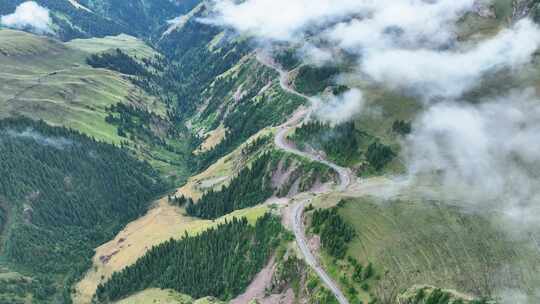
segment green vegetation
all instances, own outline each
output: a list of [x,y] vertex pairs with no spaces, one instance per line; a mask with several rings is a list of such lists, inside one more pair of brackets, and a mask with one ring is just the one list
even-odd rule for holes
[[215,192],[211,190],[203,195],[201,199],[195,204],[191,204],[185,208],[189,215],[209,219],[214,219],[236,210],[254,206],[263,202],[273,194],[270,175],[273,172],[267,168],[271,165],[271,154],[267,153],[256,159],[249,167],[247,167],[241,170],[228,186],[224,186],[220,191]]
[[355,235],[355,231],[350,225],[343,221],[342,217],[338,213],[338,208],[336,207],[329,209],[318,209],[314,211],[312,218],[312,229],[315,234],[320,234],[322,247],[325,250],[332,256],[339,259],[344,258],[347,248],[347,244],[352,240]]
[[[187,12],[201,1],[197,0],[190,0],[178,2],[161,1],[157,2],[137,0],[126,2],[121,2],[109,0],[76,0],[87,9],[77,8],[68,1],[48,0],[35,0],[38,4],[47,8],[51,11],[51,15],[56,35],[64,41],[76,38],[101,37],[125,33],[135,36],[148,37],[167,25],[166,21]],[[12,13],[18,5],[27,0],[3,0],[0,4],[0,15]]]
[[[217,39],[223,36],[219,28],[197,22],[196,18],[204,16],[207,12],[203,5],[191,12],[183,25],[169,32],[155,43],[155,50],[125,35],[100,39],[78,40],[67,43],[71,48],[52,40],[19,32],[1,30],[2,40],[0,62],[4,69],[5,82],[0,87],[0,117],[22,115],[79,130],[100,140],[125,146],[139,158],[146,160],[174,183],[179,185],[195,169],[204,169],[222,156],[230,152],[248,138],[265,127],[281,123],[304,100],[280,90],[276,72],[258,63],[247,42],[237,39]],[[214,129],[222,124],[228,132],[226,138],[215,148],[194,158],[191,152],[201,142],[194,134]],[[105,9],[110,3],[87,3],[89,8],[107,14],[117,14],[117,7]],[[148,8],[151,4],[140,5],[137,1],[127,11]],[[187,121],[193,129],[184,128]],[[208,101],[201,108],[202,100]]]
[[104,68],[115,71],[125,74],[132,75],[145,76],[148,72],[144,66],[118,48],[117,49],[109,53],[92,54],[85,60],[89,65],[95,68]]
[[[376,138],[356,129],[355,123],[351,122],[344,123],[333,127],[328,124],[313,121],[307,123],[296,129],[294,134],[288,138],[296,143],[300,149],[306,149],[311,148],[324,152],[328,158],[337,163],[344,166],[351,166],[361,164],[360,170],[362,174],[373,174],[381,172],[394,158],[396,155],[392,148],[383,144]],[[406,128],[406,125],[398,124],[397,128]]]
[[[113,236],[124,224],[143,213],[152,197],[166,188],[152,167],[178,185],[195,170],[203,170],[262,129],[282,123],[304,100],[281,90],[277,73],[257,61],[249,40],[196,20],[209,14],[209,10],[197,0],[173,1],[147,1],[77,0],[91,11],[75,7],[67,1],[35,0],[50,9],[59,38],[65,40],[77,37],[100,37],[124,32],[145,39],[151,46],[127,35],[73,41],[66,43],[9,30],[0,30],[0,117],[24,116],[85,133],[47,127],[43,122],[17,121],[2,122],[0,157],[2,161],[0,188],[0,264],[9,268],[0,270],[0,302],[69,302],[71,283],[88,267],[93,248]],[[398,293],[416,283],[427,282],[488,297],[504,286],[515,286],[531,293],[540,282],[537,276],[538,257],[518,241],[511,241],[496,231],[490,221],[435,202],[398,201],[379,205],[367,199],[351,200],[335,209],[313,211],[313,231],[321,235],[323,259],[354,304],[368,300],[393,301]],[[170,288],[196,296],[214,295],[226,300],[241,292],[266,261],[278,238],[278,221],[267,216],[253,227],[238,219],[199,235],[164,243],[100,287],[96,300],[108,302],[150,287]],[[382,113],[337,126],[311,122],[297,129],[291,138],[301,148],[324,151],[330,160],[368,175],[392,170],[399,150],[399,138],[411,133],[411,122],[421,106],[416,100],[361,84],[366,100]],[[271,137],[264,137],[243,148],[241,155],[250,159],[226,187],[205,193],[198,203],[184,197],[170,197],[170,202],[185,208],[189,214],[212,220],[239,209],[260,204],[273,195],[284,196],[304,191],[333,177],[328,167],[279,152],[258,153],[271,145]],[[329,88],[336,96],[348,88],[334,83],[343,67],[301,65],[295,49],[284,46],[274,57],[285,69],[293,71],[295,88],[308,95],[319,95]],[[278,264],[278,275],[299,294],[307,295],[314,303],[336,303],[333,297],[296,257],[289,257]],[[458,39],[491,33],[514,12],[510,1],[494,1],[498,21],[472,16],[464,17],[457,31]],[[196,156],[191,153],[203,141],[197,136],[219,128],[226,131],[224,139],[212,149]],[[416,304],[450,303],[447,291],[435,289],[418,296]],[[505,75],[496,75],[470,96],[494,92]],[[0,5],[0,15],[12,12],[23,0],[5,0]],[[166,21],[192,10],[180,24],[165,31],[170,25]],[[531,1],[531,15],[538,20],[538,3]],[[125,152],[149,162],[141,164]],[[523,76],[512,76],[512,84]],[[529,79],[522,84],[536,84]]]
[[378,142],[374,142],[370,144],[366,152],[366,159],[369,164],[370,168],[375,170],[377,172],[382,170],[396,155],[390,147],[385,145]]
[[365,145],[364,142],[372,139],[367,135],[356,130],[354,123],[350,122],[341,124],[334,127],[324,123],[316,121],[311,121],[296,129],[290,139],[295,142],[300,149],[305,149],[309,147],[324,151],[330,159],[341,165],[351,165],[359,162],[361,154],[360,149],[361,145]]
[[495,13],[498,19],[504,21],[508,20],[507,19],[512,17],[514,3],[510,1],[500,0],[495,0],[493,5],[494,7]]
[[493,304],[496,302],[485,299],[474,299],[468,296],[461,295],[454,291],[437,288],[430,286],[414,286],[398,296],[399,303],[406,304]]
[[[96,36],[115,35],[123,32],[127,33],[131,32],[128,28],[100,15],[94,14],[85,10],[75,8],[69,1],[45,0],[34,0],[40,5],[52,10],[51,18],[55,26],[55,30],[58,36],[64,40],[69,40],[74,38],[78,38]],[[12,13],[19,4],[25,2],[25,0],[4,0],[0,5],[0,15]]]
[[293,48],[287,48],[276,51],[274,55],[274,59],[280,66],[286,70],[290,71],[301,64],[301,59],[297,54],[297,49]]
[[268,134],[270,135],[266,135],[260,136],[251,142],[247,144],[243,147],[241,152],[243,156],[247,156],[252,155],[270,143],[273,139],[273,134]]
[[[362,300],[375,299],[375,297],[369,294],[375,275],[375,270],[372,263],[368,263],[364,266],[351,256],[346,257],[351,241],[356,237],[357,233],[352,225],[346,222],[340,213],[340,209],[345,206],[345,201],[340,201],[337,206],[327,209],[316,209],[311,215],[311,231],[320,236],[323,253],[323,261],[329,266],[330,274],[334,276],[339,282],[344,292],[352,303],[363,303]],[[305,212],[314,210],[311,204]]]
[[260,270],[267,262],[271,254],[279,244],[282,232],[282,227],[279,219],[268,214],[256,222],[255,226],[250,226],[245,218],[240,220],[234,219],[230,222],[218,226],[193,237],[186,236],[182,239],[176,241],[172,240],[155,247],[133,265],[126,268],[122,271],[114,274],[109,281],[98,287],[96,298],[101,302],[117,299],[149,287],[168,288],[187,294],[196,298],[211,295],[227,300],[241,293]]
[[333,66],[329,66],[317,67],[309,65],[304,65],[299,68],[296,76],[294,80],[294,85],[297,90],[302,93],[311,96],[316,95],[321,93],[328,87],[333,86],[334,82],[334,78],[340,73],[340,69]]
[[[149,51],[143,42],[130,41],[125,52],[120,42],[116,45],[110,41],[114,38],[107,38],[107,45],[115,45],[116,47],[103,53],[89,54],[68,47],[55,41],[25,33],[7,30],[0,30],[0,37],[4,43],[0,47],[0,54],[0,63],[4,69],[0,77],[0,118],[21,115],[35,119],[42,119],[51,124],[64,126],[78,130],[101,141],[123,145],[139,158],[146,160],[174,183],[180,183],[190,175],[193,166],[191,152],[199,143],[175,117],[170,115],[170,106],[158,95],[138,84],[137,79],[148,79],[158,72],[148,63],[151,59],[140,56],[141,60],[126,55]],[[88,62],[98,67],[104,67],[109,69],[95,69],[85,63],[88,56]],[[125,76],[111,70],[137,75]],[[76,44],[84,44],[86,49],[91,47],[80,40]],[[93,39],[94,43],[100,44],[100,39]]]
[[4,69],[0,77],[2,81],[0,97],[0,117],[22,115],[35,119],[42,119],[51,124],[64,126],[79,130],[97,139],[112,143],[119,143],[123,140],[117,135],[116,128],[106,123],[104,119],[107,114],[107,108],[118,103],[130,104],[143,108],[151,108],[153,113],[165,115],[165,107],[159,100],[147,94],[117,73],[101,69],[95,69],[85,64],[85,60],[88,54],[67,47],[55,41],[17,31],[0,30],[0,38],[3,42],[0,53],[0,63]]
[[[376,276],[369,280],[369,293],[383,303],[394,300],[401,291],[414,285],[425,283],[461,291],[481,297],[493,297],[502,289],[507,288],[510,284],[532,295],[540,279],[535,269],[540,266],[540,259],[534,249],[530,248],[526,241],[513,240],[497,229],[494,223],[484,217],[462,211],[448,205],[430,201],[401,201],[382,202],[369,198],[349,199],[338,212],[346,223],[353,226],[357,235],[349,244],[346,255],[366,266],[371,261]],[[328,264],[336,270],[332,273],[338,278],[343,274],[353,278],[355,270],[354,265],[328,260]],[[348,281],[360,291],[363,285],[349,279]],[[498,215],[486,213],[494,218]],[[507,270],[503,273],[499,272],[502,268]]]
[[404,136],[410,134],[412,131],[412,127],[411,122],[407,122],[402,120],[397,120],[393,123],[392,127],[392,131],[400,135]]
[[129,35],[123,34],[113,36],[109,36],[101,38],[73,39],[65,43],[69,47],[83,51],[90,54],[96,54],[113,51],[117,49],[121,49],[125,53],[132,57],[143,58],[151,58],[159,54],[154,49],[143,41]]
[[[306,303],[321,304],[338,304],[337,300],[330,290],[327,289],[312,269],[306,265],[303,259],[297,257],[297,254],[293,248],[289,246],[280,246],[276,251],[276,265],[271,284],[267,289],[268,292],[274,294],[284,293],[288,289],[292,289],[295,297],[294,299],[295,303],[302,301],[306,301]],[[289,240],[294,239],[291,234]]]
[[[311,188],[317,182],[327,182],[331,176],[330,169],[324,165],[303,160],[295,156],[288,155],[282,152],[272,151],[258,156],[254,161],[247,165],[231,180],[230,184],[217,191],[211,190],[205,193],[199,201],[193,204],[187,200],[180,197],[172,200],[180,204],[186,204],[186,210],[189,215],[209,219],[214,219],[236,210],[254,206],[263,202],[274,194],[278,196],[286,196],[291,190],[300,191],[305,191]],[[287,178],[277,185],[273,179],[275,175],[286,174],[284,173],[290,171]],[[244,149],[252,149],[262,143],[256,141]],[[264,138],[260,141],[265,142]]]
[[158,41],[156,47],[170,63],[165,67],[163,75],[174,80],[173,86],[168,86],[166,93],[175,95],[170,97],[175,103],[176,117],[189,118],[196,112],[205,90],[210,87],[216,78],[238,64],[242,57],[248,54],[251,50],[246,41],[226,40],[219,44],[219,48],[212,49],[208,47],[221,32],[220,28],[198,22],[197,18],[204,17],[207,12],[205,9],[197,9],[185,23],[182,27],[167,34]]
[[204,93],[204,97],[208,99],[208,104],[195,121],[209,129],[214,129],[222,123],[227,130],[225,138],[216,147],[198,156],[199,168],[204,169],[221,157],[232,151],[247,139],[264,128],[281,124],[297,107],[303,104],[305,100],[295,95],[290,94],[281,90],[277,73],[261,64],[256,60],[255,56],[251,56],[216,79]]
[[149,303],[164,304],[226,304],[219,300],[212,297],[206,297],[201,299],[195,300],[191,297],[187,295],[182,294],[170,289],[165,289],[151,288],[135,294],[129,297],[116,302],[116,304],[145,304]]
[[4,43],[0,47],[0,63],[2,70],[0,77],[0,117],[7,117],[17,115],[23,115],[37,120],[42,119],[53,125],[60,125],[79,130],[97,139],[111,143],[118,143],[122,140],[116,134],[116,129],[104,121],[107,107],[117,103],[128,103],[135,100],[152,107],[158,112],[164,108],[152,98],[115,73],[105,70],[91,68],[84,63],[87,54],[66,47],[58,42],[29,34],[8,30],[0,30],[0,39]]
[[288,175],[288,178],[281,183],[276,185],[277,189],[276,195],[279,197],[283,197],[300,192],[306,192],[319,183],[325,183],[335,178],[336,174],[332,169],[325,165],[320,163],[311,161],[297,156],[288,154],[280,151],[274,151],[274,160],[279,160],[276,164],[274,175],[277,176],[284,175]]
[[137,161],[120,149],[108,144],[100,143],[77,132],[48,126],[44,123],[24,119],[0,121],[0,156],[2,163],[0,170],[0,208],[2,212],[3,223],[8,223],[1,236],[1,259],[10,268],[33,278],[29,280],[12,281],[4,288],[17,288],[16,295],[30,290],[34,297],[42,303],[46,303],[62,297],[62,302],[70,302],[70,286],[90,265],[90,259],[96,246],[111,238],[127,223],[145,213],[150,200],[166,189],[154,170],[148,164]]
[[131,149],[136,153],[142,152],[141,158],[148,159],[151,165],[172,178],[174,184],[174,179],[181,182],[192,172],[192,169],[195,165],[193,161],[192,150],[200,144],[200,139],[191,135],[191,134],[183,124],[174,124],[169,120],[153,113],[140,108],[129,105],[119,103],[108,108],[108,114],[105,118],[106,122],[117,127],[117,134],[125,140],[121,144]]

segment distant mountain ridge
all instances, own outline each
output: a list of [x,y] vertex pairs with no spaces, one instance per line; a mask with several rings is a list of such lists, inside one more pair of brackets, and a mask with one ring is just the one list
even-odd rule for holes
[[[139,0],[129,1],[95,0],[34,0],[37,4],[50,10],[54,32],[60,39],[65,41],[77,38],[103,37],[109,35],[116,35],[124,33],[143,38],[150,39],[166,29],[168,21],[188,12],[200,2],[200,0],[168,1],[170,0],[150,1]],[[5,0],[0,3],[0,15],[6,15],[14,12],[17,6],[27,1],[23,0]]]

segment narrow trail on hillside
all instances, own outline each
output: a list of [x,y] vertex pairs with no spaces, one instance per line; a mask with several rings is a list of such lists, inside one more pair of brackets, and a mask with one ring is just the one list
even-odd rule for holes
[[[350,169],[340,166],[330,161],[324,159],[320,156],[313,153],[302,151],[298,149],[292,144],[287,141],[287,134],[293,129],[300,125],[311,113],[311,109],[307,108],[298,111],[285,123],[279,127],[274,139],[275,145],[280,149],[325,165],[336,171],[339,179],[339,183],[336,188],[330,191],[345,191],[351,183],[351,173]],[[322,281],[332,292],[340,304],[349,304],[348,300],[335,282],[331,278],[318,261],[314,254],[310,250],[305,232],[303,216],[305,206],[311,199],[303,199],[298,201],[292,200],[294,203],[290,221],[293,227],[293,231],[299,248],[304,257],[306,262],[317,274]],[[313,98],[299,92],[290,86],[289,81],[289,73],[285,71],[262,54],[257,54],[257,60],[266,66],[273,69],[279,73],[280,77],[280,85],[283,90],[306,99],[310,102],[314,101]]]

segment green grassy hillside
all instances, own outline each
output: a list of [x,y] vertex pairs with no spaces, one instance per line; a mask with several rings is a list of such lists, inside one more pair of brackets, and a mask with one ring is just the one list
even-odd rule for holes
[[[0,206],[2,210],[4,227],[0,237],[0,301],[14,304],[30,295],[37,303],[65,303],[70,301],[71,284],[91,266],[90,259],[93,253],[92,249],[111,238],[127,223],[145,213],[150,201],[166,189],[158,174],[148,164],[138,161],[119,148],[95,141],[75,131],[47,126],[44,122],[35,122],[28,119],[0,120],[0,152],[2,163],[0,170]],[[13,271],[20,273],[26,277],[18,280]]]
[[[284,122],[296,108],[307,101],[280,89],[278,73],[257,60],[251,41],[214,26],[198,22],[198,18],[207,16],[209,10],[198,0],[172,1],[144,1],[78,0],[86,9],[78,8],[66,0],[35,0],[51,10],[55,30],[61,40],[84,37],[64,43],[59,41],[11,30],[0,30],[0,118],[23,116],[79,131],[102,142],[115,144],[148,163],[179,185],[194,170],[207,168],[261,130]],[[348,200],[339,210],[338,228],[350,226],[356,233],[340,261],[323,254],[323,261],[348,295],[366,302],[376,298],[383,303],[391,303],[397,295],[409,292],[413,286],[429,285],[479,296],[495,296],[505,288],[523,290],[532,294],[540,282],[540,259],[530,243],[513,240],[500,232],[490,218],[467,213],[439,202],[407,199],[383,202],[370,198]],[[13,184],[6,178],[0,192],[0,267],[0,295],[0,303],[46,303],[70,298],[70,284],[88,267],[92,249],[112,238],[122,225],[142,213],[148,199],[131,179],[137,173],[103,177],[96,173],[96,167],[107,173],[110,166],[131,166],[123,159],[107,166],[107,158],[75,149],[82,159],[65,155],[68,151],[60,149],[57,160],[48,146],[43,153],[56,161],[52,164],[32,154],[29,166],[23,165],[36,143],[17,157],[13,151],[24,146],[16,142],[4,170],[19,180],[18,171],[28,175],[25,185]],[[399,159],[400,141],[410,130],[410,123],[422,109],[422,104],[413,97],[349,76],[337,81],[335,76],[348,70],[347,65],[319,68],[299,64],[289,53],[279,60],[293,70],[291,80],[296,89],[310,95],[333,91],[337,94],[348,88],[361,88],[369,108],[352,122],[341,126],[306,126],[297,130],[295,141],[305,149],[309,145],[325,151],[329,158],[362,174],[378,174],[403,170]],[[147,231],[156,230],[165,235],[177,233],[170,223],[151,216],[142,219],[157,222],[129,236],[153,239],[130,247],[141,260],[103,285],[100,296],[104,301],[115,300],[150,287],[175,288],[199,298],[202,289],[226,300],[237,295],[266,261],[267,255],[240,278],[225,277],[235,273],[217,265],[196,282],[188,276],[199,274],[202,264],[188,265],[197,271],[186,271],[179,263],[199,261],[175,257],[179,248],[192,240],[172,241],[150,250],[151,255],[141,256],[160,240]],[[197,190],[212,189],[213,181],[229,183],[230,187],[204,197],[197,208],[189,205],[192,215],[215,218],[239,208],[260,203],[272,195],[307,190],[322,176],[328,176],[328,170],[277,153],[279,157],[263,158],[252,173],[242,169],[248,161],[233,168],[241,177],[210,180],[207,184],[195,179]],[[461,20],[457,30],[458,38],[466,41],[491,36],[512,17],[513,10],[510,1],[497,0],[494,7],[497,18],[484,18],[471,13]],[[504,71],[487,79],[465,98],[473,102],[509,87],[539,86],[538,63],[536,59],[534,65],[517,73]],[[119,303],[192,303],[193,299],[168,291],[150,289],[130,296]],[[306,289],[305,294],[320,294],[319,303],[330,303],[331,294],[323,290],[315,278],[304,273],[288,283],[293,287]],[[293,177],[277,191],[266,184],[273,178],[291,171]],[[223,252],[230,250],[230,262],[235,268],[242,263],[221,237],[207,246],[219,245]],[[107,264],[98,259],[95,280],[103,267],[118,270],[127,264],[125,259]],[[23,0],[5,0],[0,5],[0,15],[10,12]],[[77,170],[82,165],[88,173],[73,184],[71,170]],[[116,192],[112,194],[105,184],[93,185],[96,180],[114,181]],[[202,260],[214,253],[186,247]],[[180,23],[170,26],[166,21],[190,10]],[[241,283],[224,290],[209,290],[221,284],[232,284],[235,280]],[[120,195],[131,208],[127,211],[111,195]],[[108,252],[120,260],[130,250]],[[132,74],[121,68],[131,65],[143,67]],[[33,204],[42,196],[55,198],[42,205]],[[90,55],[96,56],[105,65],[97,65],[87,60]],[[63,227],[54,226],[53,219],[60,219]],[[121,247],[126,239],[111,240]],[[222,281],[211,275],[224,272]],[[124,32],[132,35],[107,36]],[[269,137],[260,145],[269,146]],[[163,259],[163,247],[169,260]],[[64,223],[70,216],[74,222]]]
[[0,64],[2,68],[0,75],[0,117],[23,115],[35,119],[42,119],[54,125],[61,125],[79,130],[98,139],[113,143],[119,143],[123,140],[118,135],[115,127],[106,123],[107,108],[118,103],[125,103],[150,107],[157,113],[164,113],[164,107],[155,99],[133,85],[129,80],[114,72],[101,69],[95,69],[85,64],[86,53],[66,46],[56,41],[16,31],[0,30]]
[[300,105],[306,101],[301,98],[284,92],[279,86],[278,73],[258,62],[249,40],[244,37],[230,35],[221,28],[198,22],[198,18],[207,16],[209,11],[204,4],[194,9],[183,21],[181,25],[165,33],[156,44],[156,48],[170,61],[169,68],[164,69],[166,74],[174,77],[175,83],[168,87],[168,95],[175,105],[175,115],[181,120],[186,121],[194,133],[206,136],[217,130],[224,130],[225,135],[214,142],[214,148],[199,156],[199,168],[205,168],[224,155],[230,152],[251,136],[266,127],[280,124]]
[[[383,202],[369,198],[350,199],[338,210],[343,219],[355,229],[357,235],[348,246],[347,255],[364,265],[372,263],[374,267],[374,279],[368,280],[369,286],[366,293],[381,300],[393,298],[416,284],[428,284],[477,296],[496,297],[503,291],[509,289],[518,289],[533,295],[540,281],[540,259],[535,248],[530,247],[530,240],[517,241],[512,239],[498,229],[496,225],[486,218],[466,213],[448,205],[432,201],[395,201]],[[334,275],[339,278],[345,274],[347,284],[352,284],[357,290],[362,291],[364,282],[355,282],[351,277],[354,271],[347,259],[336,262],[326,257],[326,262],[330,265]]]
[[109,36],[102,38],[74,39],[66,42],[67,46],[84,51],[88,53],[97,53],[110,51],[119,48],[130,56],[134,56],[140,58],[150,58],[158,54],[153,49],[142,41],[132,36],[122,34],[115,36]]
[[145,304],[149,303],[162,304],[223,304],[224,302],[218,300],[213,298],[205,298],[194,300],[190,297],[186,295],[181,294],[173,290],[169,290],[157,289],[148,289],[133,295],[115,303],[118,304]]
[[[189,134],[178,134],[170,130],[176,128],[167,115],[166,105],[159,97],[150,95],[127,76],[114,71],[89,66],[85,61],[91,53],[108,52],[119,48],[129,55],[135,56],[140,59],[155,56],[155,52],[143,42],[132,37],[124,35],[99,39],[77,40],[64,44],[54,40],[18,31],[0,30],[0,67],[0,117],[24,116],[34,119],[41,119],[52,125],[63,126],[78,130],[101,141],[114,144],[126,144],[140,158],[148,161],[166,175],[175,177],[181,180],[189,174],[189,165],[185,158],[191,151],[189,144]],[[119,124],[106,118],[115,116],[124,115],[124,124]],[[134,125],[138,126],[137,130],[129,129]]]

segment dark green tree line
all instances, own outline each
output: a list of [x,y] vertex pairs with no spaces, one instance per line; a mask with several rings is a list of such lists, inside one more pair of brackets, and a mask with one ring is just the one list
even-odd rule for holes
[[5,216],[9,215],[9,229],[4,229],[1,255],[13,269],[33,276],[51,278],[61,278],[68,297],[70,285],[73,279],[89,267],[94,247],[113,237],[127,223],[145,212],[150,201],[165,190],[165,186],[157,174],[148,164],[138,161],[117,147],[98,142],[77,132],[62,128],[49,127],[45,123],[21,119],[0,120],[0,208]]
[[248,167],[241,170],[228,186],[224,186],[220,191],[210,191],[204,194],[200,200],[195,204],[190,204],[186,207],[189,215],[209,219],[213,219],[229,213],[236,210],[254,206],[263,202],[268,198],[272,196],[273,192],[269,173],[271,173],[270,167],[273,163],[271,154],[266,153],[257,159]]
[[86,60],[87,64],[95,68],[104,68],[116,71],[124,74],[142,76],[148,75],[148,72],[144,66],[144,65],[138,62],[130,56],[125,53],[119,49],[116,49],[115,51],[97,54],[93,54],[89,56]]
[[327,154],[329,158],[343,165],[347,165],[358,160],[361,154],[360,149],[361,139],[368,137],[357,130],[353,122],[349,122],[337,125],[332,127],[328,124],[316,121],[311,121],[296,129],[294,134],[291,139],[303,149],[308,145],[318,150],[322,150]]
[[267,262],[271,254],[279,244],[282,227],[279,219],[267,213],[256,222],[255,226],[250,226],[245,218],[239,219],[235,218],[231,221],[192,237],[186,235],[180,240],[171,240],[155,247],[133,265],[113,275],[109,281],[97,288],[96,300],[101,303],[117,300],[135,292],[152,287],[173,289],[196,298],[207,296],[212,296],[227,300],[243,292],[254,277]]
[[338,207],[327,209],[318,209],[314,211],[312,219],[312,226],[313,232],[320,235],[322,247],[324,249],[332,256],[341,259],[345,256],[347,249],[347,245],[354,237],[356,233],[353,227],[346,223],[338,213]]

